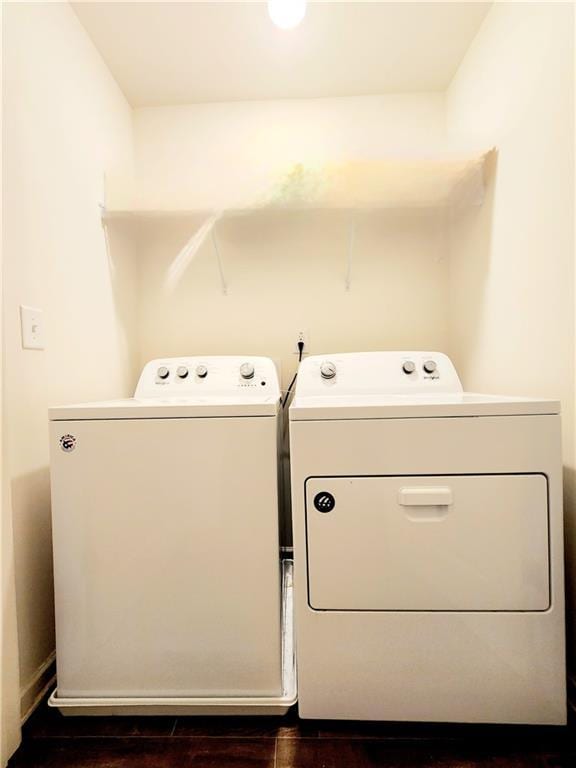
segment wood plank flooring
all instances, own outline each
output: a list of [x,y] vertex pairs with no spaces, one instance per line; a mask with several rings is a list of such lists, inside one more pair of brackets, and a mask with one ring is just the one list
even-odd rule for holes
[[572,723],[569,727],[479,726],[298,720],[295,710],[284,718],[175,718],[167,717],[65,718],[43,704],[24,727],[23,744],[9,763],[10,768],[420,768],[576,768],[576,729]]

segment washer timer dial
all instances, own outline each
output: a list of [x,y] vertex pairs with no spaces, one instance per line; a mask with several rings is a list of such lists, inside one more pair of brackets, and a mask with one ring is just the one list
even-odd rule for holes
[[247,380],[253,378],[255,371],[253,363],[245,362],[240,367],[240,374],[242,378]]

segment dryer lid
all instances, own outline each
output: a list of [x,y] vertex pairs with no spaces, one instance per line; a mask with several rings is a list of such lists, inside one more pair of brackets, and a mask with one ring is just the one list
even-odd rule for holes
[[448,357],[439,352],[404,351],[388,352],[351,353],[309,357],[300,366],[295,398],[290,409],[290,420],[381,418],[409,418],[541,414],[559,413],[561,407],[557,401],[468,393],[464,393],[456,370]]

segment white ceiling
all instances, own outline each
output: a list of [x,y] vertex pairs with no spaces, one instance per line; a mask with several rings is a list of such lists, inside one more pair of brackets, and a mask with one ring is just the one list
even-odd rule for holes
[[73,2],[73,7],[133,107],[199,102],[378,94],[392,92],[442,91],[448,86],[491,3],[333,2],[310,3],[303,23],[291,31],[278,30],[268,18],[266,2]]

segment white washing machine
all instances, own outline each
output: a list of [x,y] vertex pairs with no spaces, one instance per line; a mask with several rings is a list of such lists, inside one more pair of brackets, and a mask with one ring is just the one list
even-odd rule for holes
[[452,363],[445,355],[432,352],[385,352],[309,357],[301,364],[290,419],[299,710],[301,717],[373,720],[564,724],[566,720],[561,452],[559,402],[464,393]]
[[280,714],[296,701],[291,618],[291,561],[280,561],[279,531],[278,452],[280,429],[280,391],[274,362],[262,357],[193,357],[151,361],[143,370],[133,399],[59,407],[50,409],[51,476],[56,609],[58,687],[50,702],[67,714],[179,714]]

